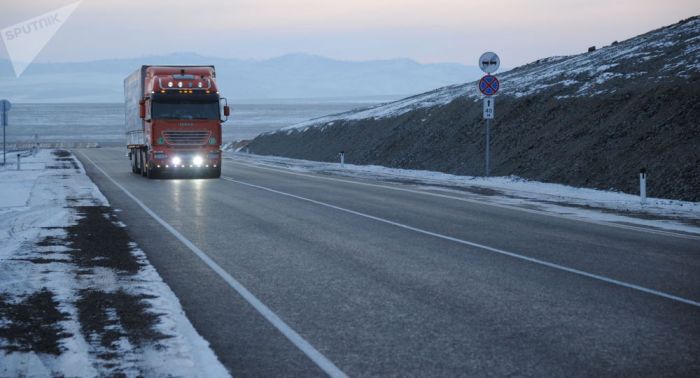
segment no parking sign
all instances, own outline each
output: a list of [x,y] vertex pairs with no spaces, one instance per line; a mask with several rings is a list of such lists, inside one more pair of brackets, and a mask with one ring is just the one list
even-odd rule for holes
[[497,93],[500,87],[500,83],[496,77],[491,74],[497,71],[500,66],[500,59],[497,54],[490,52],[486,52],[480,56],[478,64],[480,69],[487,74],[479,80],[478,87],[481,93],[485,96],[483,106],[483,117],[486,121],[485,161],[485,175],[490,176],[490,121],[494,118],[495,108],[494,99],[490,97]]
[[500,83],[496,77],[491,75],[484,75],[479,82],[479,89],[483,95],[490,96],[495,95],[500,87]]

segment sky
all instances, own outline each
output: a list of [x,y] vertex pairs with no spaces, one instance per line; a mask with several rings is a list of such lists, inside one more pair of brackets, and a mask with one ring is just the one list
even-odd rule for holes
[[[360,60],[408,58],[424,63],[451,62],[474,65],[482,51],[494,51],[500,54],[503,67],[514,67],[543,57],[582,53],[590,46],[608,45],[615,40],[623,40],[700,13],[700,0],[514,0],[485,1],[459,0],[169,0],[82,0],[80,5],[37,57],[37,61],[48,62],[83,61],[114,58],[126,58],[182,52],[227,58],[262,59],[300,52],[344,60]],[[0,0],[0,29],[4,28],[74,2],[74,0],[36,0],[26,1]],[[7,58],[7,51],[0,47],[0,58]]]

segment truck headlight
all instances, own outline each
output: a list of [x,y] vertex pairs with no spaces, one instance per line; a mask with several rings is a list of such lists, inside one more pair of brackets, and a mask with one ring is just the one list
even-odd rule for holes
[[182,159],[180,157],[176,156],[172,158],[172,161],[173,165],[178,166],[182,163]]
[[204,159],[200,156],[195,156],[192,161],[194,165],[199,166],[200,166],[204,163]]

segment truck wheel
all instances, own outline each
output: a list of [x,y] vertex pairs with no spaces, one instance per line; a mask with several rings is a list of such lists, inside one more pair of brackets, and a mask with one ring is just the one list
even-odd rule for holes
[[131,166],[132,173],[138,173],[137,168],[136,161],[136,157],[132,149],[129,153],[130,162]]
[[143,177],[148,177],[148,168],[147,164],[146,155],[144,151],[140,151],[141,172],[141,173]]
[[140,167],[139,158],[140,160],[140,155],[138,151],[139,150],[132,150],[132,171],[137,174],[141,172]]
[[160,178],[160,170],[155,168],[149,168],[147,171],[147,177],[150,179],[156,179]]
[[221,174],[221,167],[219,166],[220,167],[210,169],[207,176],[209,178],[220,178]]

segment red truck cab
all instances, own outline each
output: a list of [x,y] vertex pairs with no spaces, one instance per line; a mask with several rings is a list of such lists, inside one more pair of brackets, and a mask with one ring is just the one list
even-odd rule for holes
[[126,137],[133,172],[152,178],[164,175],[179,177],[203,177],[220,178],[222,158],[221,153],[222,129],[221,124],[226,121],[229,111],[225,98],[220,97],[216,82],[215,70],[213,66],[144,66],[125,79]]

